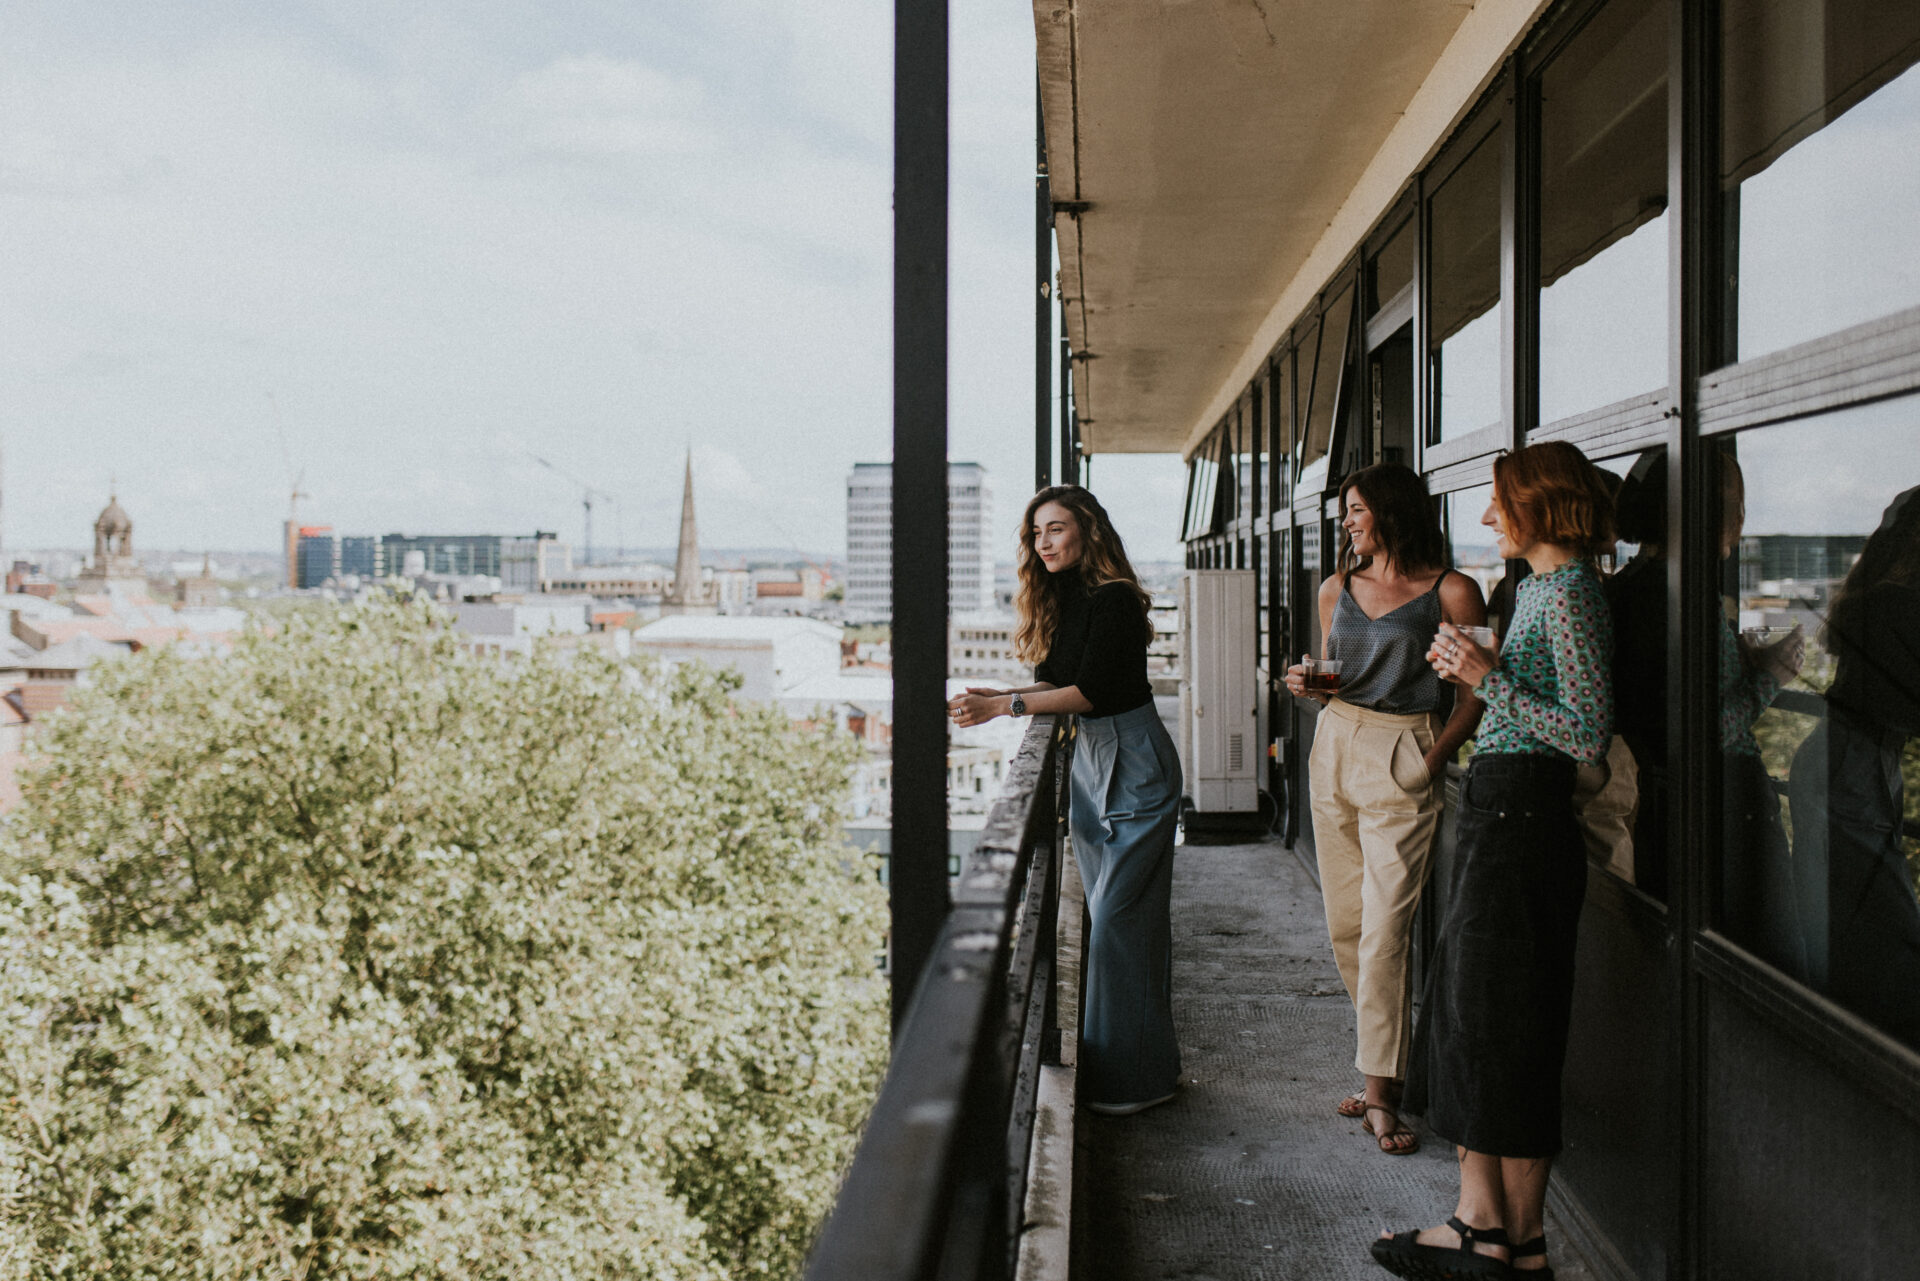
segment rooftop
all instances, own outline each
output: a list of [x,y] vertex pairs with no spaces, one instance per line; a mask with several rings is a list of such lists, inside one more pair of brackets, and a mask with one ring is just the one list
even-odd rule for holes
[[636,631],[634,639],[643,644],[679,643],[769,643],[802,637],[817,637],[838,643],[842,634],[841,627],[810,618],[788,616],[680,615],[661,618]]

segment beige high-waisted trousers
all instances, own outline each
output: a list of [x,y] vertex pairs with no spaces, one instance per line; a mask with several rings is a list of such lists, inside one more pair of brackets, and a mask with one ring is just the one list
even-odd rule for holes
[[1399,1079],[1404,1077],[1410,1040],[1410,938],[1412,919],[1426,882],[1441,814],[1443,788],[1429,778],[1423,755],[1432,748],[1441,723],[1435,714],[1384,714],[1334,699],[1319,717],[1309,763],[1313,826],[1322,891],[1335,960],[1356,1012],[1358,1035],[1357,1068],[1364,1074]]

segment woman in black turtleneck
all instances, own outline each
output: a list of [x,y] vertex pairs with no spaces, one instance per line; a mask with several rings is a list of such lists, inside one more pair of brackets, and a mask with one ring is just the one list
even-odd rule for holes
[[1182,775],[1174,746],[1161,724],[1146,673],[1146,651],[1152,632],[1145,594],[1107,514],[1090,492],[1074,485],[1043,489],[1029,502],[1022,523],[1015,646],[1022,660],[1034,663],[1037,683],[1012,691],[973,687],[949,703],[956,724],[972,726],[1005,714],[1069,713],[1081,716],[1072,769],[1070,825],[1090,921],[1079,1069],[1092,1110],[1116,1115],[1136,1112],[1173,1098],[1180,1071],[1171,1010],[1171,875]]

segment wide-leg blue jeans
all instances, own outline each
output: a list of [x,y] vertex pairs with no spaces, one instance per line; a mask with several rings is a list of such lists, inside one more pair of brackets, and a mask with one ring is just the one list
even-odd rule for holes
[[1111,717],[1080,719],[1071,775],[1070,827],[1089,917],[1079,1070],[1085,1099],[1092,1103],[1121,1104],[1157,1099],[1174,1091],[1181,1068],[1171,1009],[1171,879],[1182,778],[1178,756],[1153,703]]

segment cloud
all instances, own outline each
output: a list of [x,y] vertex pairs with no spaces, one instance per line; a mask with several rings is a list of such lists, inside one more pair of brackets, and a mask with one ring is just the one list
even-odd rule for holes
[[531,150],[585,158],[709,155],[725,146],[725,135],[714,126],[705,89],[695,77],[671,74],[643,64],[599,55],[561,58],[514,78],[499,103],[505,128]]
[[[22,0],[0,55],[0,207],[10,246],[0,270],[0,403],[6,404],[6,540],[12,544],[78,544],[117,472],[146,546],[273,548],[286,510],[286,478],[264,394],[273,392],[313,519],[347,532],[555,530],[581,538],[578,489],[524,458],[527,447],[616,496],[625,542],[670,545],[678,523],[681,452],[692,439],[704,543],[842,549],[845,477],[852,462],[886,458],[890,443],[891,7],[882,0],[750,0],[617,6],[559,0],[535,9],[361,0],[290,0],[277,6],[115,6],[113,22],[56,0]],[[1010,5],[955,11],[951,452],[988,465],[1005,516],[1027,480],[1031,454],[1031,14]],[[614,525],[596,508],[596,540],[607,545]]]

